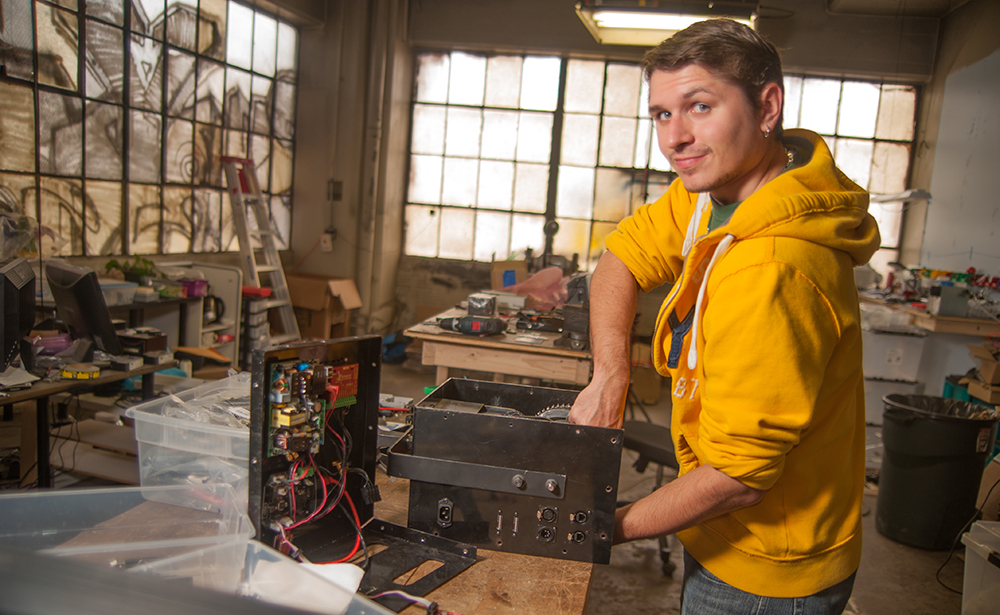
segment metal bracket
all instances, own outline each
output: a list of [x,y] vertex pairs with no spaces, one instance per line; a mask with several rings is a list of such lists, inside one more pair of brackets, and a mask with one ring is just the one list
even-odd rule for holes
[[560,500],[564,498],[566,485],[566,476],[562,474],[468,463],[417,456],[408,454],[408,432],[388,450],[387,475],[430,483]]

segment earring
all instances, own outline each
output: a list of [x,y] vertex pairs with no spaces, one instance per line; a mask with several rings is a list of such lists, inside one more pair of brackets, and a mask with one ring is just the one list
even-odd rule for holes
[[763,134],[765,138],[768,138],[771,131],[770,132],[770,128],[768,128],[764,130]]

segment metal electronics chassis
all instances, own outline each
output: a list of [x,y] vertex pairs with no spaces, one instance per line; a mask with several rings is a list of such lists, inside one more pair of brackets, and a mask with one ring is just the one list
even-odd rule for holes
[[[314,360],[355,362],[359,365],[357,403],[345,417],[345,427],[354,442],[347,466],[363,469],[374,485],[378,448],[378,417],[382,342],[379,336],[363,336],[315,342],[296,343],[253,351],[248,512],[259,540],[267,545],[275,533],[261,524],[261,514],[265,483],[276,459],[265,459],[267,430],[270,407],[267,378],[274,363],[295,360]],[[476,562],[476,548],[374,518],[374,503],[366,503],[361,491],[362,479],[349,475],[346,489],[355,503],[367,546],[381,544],[388,548],[372,556],[359,590],[367,595],[393,590],[401,590],[414,595],[425,595]],[[296,535],[296,544],[311,562],[325,562],[342,558],[352,550],[355,534],[351,524],[335,513],[302,527]],[[393,579],[429,560],[443,562],[440,567],[409,585],[398,585]],[[396,612],[410,604],[398,598],[388,597],[376,601]],[[333,454],[324,446],[316,456],[319,464],[330,463]]]

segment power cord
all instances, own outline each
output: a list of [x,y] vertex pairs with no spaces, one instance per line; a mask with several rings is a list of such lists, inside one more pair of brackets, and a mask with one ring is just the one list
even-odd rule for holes
[[965,523],[957,534],[952,544],[947,557],[935,573],[935,577],[938,583],[947,590],[957,594],[962,594],[962,590],[957,590],[944,583],[940,577],[940,573],[948,563],[954,554],[963,534],[965,533],[967,528],[977,521],[985,505],[993,491],[1000,483],[1000,478],[991,487],[984,498],[983,503],[976,511],[972,517]]

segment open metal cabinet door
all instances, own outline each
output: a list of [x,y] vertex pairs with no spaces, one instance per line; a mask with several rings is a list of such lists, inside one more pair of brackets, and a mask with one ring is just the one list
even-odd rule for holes
[[[476,548],[374,519],[374,504],[378,497],[375,476],[378,447],[378,419],[381,352],[381,337],[367,336],[283,345],[253,352],[251,401],[250,468],[248,512],[259,540],[295,558],[321,563],[354,561],[367,570],[360,589],[369,595],[397,588],[418,596],[430,591],[476,562]],[[426,560],[443,563],[436,570],[404,588],[393,580]],[[406,603],[389,597],[377,601],[394,610],[402,610]],[[387,549],[369,558],[368,546],[381,543]]]

